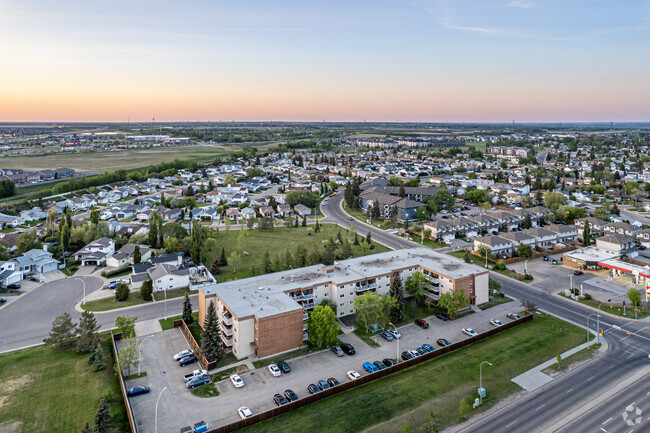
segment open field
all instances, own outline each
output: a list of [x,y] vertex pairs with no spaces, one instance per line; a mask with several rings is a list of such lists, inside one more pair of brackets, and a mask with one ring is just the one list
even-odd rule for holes
[[[314,230],[314,226],[291,228],[283,227],[274,229],[270,231],[258,230],[233,230],[228,233],[223,229],[214,235],[218,244],[224,246],[228,264],[220,269],[220,273],[214,276],[218,282],[222,282],[240,278],[250,277],[255,270],[255,275],[261,274],[264,268],[264,257],[267,250],[272,262],[279,258],[281,268],[273,271],[289,269],[284,260],[287,249],[292,257],[295,265],[296,252],[301,245],[306,251],[308,256],[311,249],[315,247],[321,255],[329,239],[334,239],[337,244],[337,235],[340,231],[343,238],[347,238],[351,247],[352,257],[356,257],[389,251],[388,247],[372,242],[375,246],[374,250],[367,249],[365,242],[358,246],[353,245],[354,234],[332,224],[323,224],[318,234]],[[363,236],[358,236],[360,242]],[[341,251],[338,246],[336,252]]]
[[113,419],[113,424],[117,431],[129,431],[128,421],[117,378],[113,370],[113,357],[109,338],[105,338],[103,347],[108,366],[103,371],[93,372],[88,362],[88,354],[78,354],[72,349],[57,350],[49,347],[40,347],[0,356],[0,370],[2,374],[0,385],[0,431],[9,433],[32,432],[65,433],[81,431],[86,421],[92,423],[100,401],[103,395],[107,396]]
[[[194,158],[200,161],[209,161],[218,156],[226,155],[229,151],[212,146],[191,146],[187,147],[159,148],[155,149],[139,149],[119,151],[103,152],[63,153],[48,155],[6,157],[2,159],[2,168],[21,168],[30,170],[49,169],[59,167],[71,168],[83,173],[100,173],[122,169],[131,169],[169,161],[181,158]],[[22,192],[19,187],[17,193]]]
[[[471,407],[478,382],[479,364],[486,359],[494,365],[483,368],[483,385],[488,390],[483,408],[476,411],[483,411],[509,395],[520,390],[519,386],[511,382],[512,378],[560,353],[584,342],[584,330],[552,317],[536,315],[533,321],[525,323],[495,336],[443,356],[343,393],[317,402],[278,417],[247,428],[243,432],[300,432],[312,430],[316,421],[320,432],[356,432],[365,430],[373,432],[399,432],[407,424],[412,432],[431,432],[428,420],[430,409],[435,413],[435,427],[439,430],[460,421],[458,408],[460,399],[467,399]],[[470,409],[469,416],[476,410]]]

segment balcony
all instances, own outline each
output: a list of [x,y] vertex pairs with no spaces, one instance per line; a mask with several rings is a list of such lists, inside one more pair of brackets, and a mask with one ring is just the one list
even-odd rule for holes
[[315,307],[315,303],[313,302],[308,302],[310,303],[303,304],[303,308],[307,310],[308,309],[313,309]]
[[303,341],[307,341],[308,339],[308,333],[305,331],[303,331]]
[[229,313],[219,312],[218,311],[218,315],[221,320],[224,324],[228,326],[232,326],[233,324],[233,317]]
[[309,324],[305,323],[303,325],[303,331],[306,331],[308,329],[308,325]]
[[303,302],[311,300],[315,299],[314,298],[314,294],[312,293],[308,293],[310,294],[304,294],[300,295],[292,296],[292,300],[293,299],[298,302]]
[[225,336],[222,332],[221,337],[221,339],[223,343],[226,347],[232,347],[233,343],[232,338]]
[[361,284],[356,287],[355,290],[357,293],[361,293],[368,290],[375,290],[380,286],[376,283],[373,283],[369,284]]
[[304,312],[303,315],[303,321],[305,321],[309,319],[309,314],[306,312]]
[[438,301],[440,298],[439,292],[431,292],[427,290],[426,290],[422,293],[426,296],[434,300]]
[[233,331],[231,327],[227,327],[222,324],[221,324],[220,328],[222,335],[224,334],[230,337],[231,336],[233,335]]

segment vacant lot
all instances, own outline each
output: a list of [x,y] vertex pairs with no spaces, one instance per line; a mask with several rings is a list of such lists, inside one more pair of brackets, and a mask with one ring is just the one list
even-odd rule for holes
[[0,369],[2,376],[0,383],[0,431],[9,433],[30,432],[67,433],[80,431],[86,421],[92,422],[102,396],[107,395],[113,418],[113,423],[117,431],[130,431],[118,381],[113,371],[113,362],[110,341],[107,337],[103,345],[108,367],[102,371],[94,372],[88,362],[88,354],[78,354],[71,349],[63,350],[42,347],[0,356]]
[[[256,230],[232,230],[228,233],[222,229],[215,236],[219,244],[224,246],[229,265],[222,268],[219,274],[214,277],[220,282],[241,278],[250,277],[255,270],[255,275],[261,274],[264,268],[264,259],[267,251],[272,262],[280,259],[281,268],[273,271],[289,269],[284,259],[287,249],[294,260],[293,265],[294,269],[296,253],[301,246],[308,254],[314,247],[322,254],[329,239],[333,239],[338,247],[337,236],[340,230],[342,239],[347,238],[350,244],[353,257],[357,257],[377,253],[389,251],[385,246],[374,242],[375,248],[371,251],[363,241],[357,246],[353,245],[354,233],[332,224],[326,224],[321,226],[320,232],[316,233],[313,226],[293,228],[276,228],[270,231]],[[360,242],[363,236],[358,236]],[[336,251],[340,251],[340,245]]]
[[101,152],[73,153],[60,153],[48,155],[6,157],[2,159],[2,168],[20,168],[32,170],[62,167],[71,168],[81,172],[90,173],[102,173],[108,171],[137,168],[181,158],[192,158],[202,161],[209,161],[218,156],[226,155],[229,151],[212,146],[193,146],[189,147],[182,147]]
[[[439,430],[459,421],[459,401],[464,398],[471,404],[476,393],[480,364],[484,359],[494,364],[483,369],[483,386],[488,390],[482,411],[520,389],[511,379],[538,364],[552,358],[557,354],[583,343],[584,333],[581,329],[555,318],[536,315],[533,320],[485,340],[409,369],[375,381],[360,387],[326,399],[246,429],[245,432],[301,432],[313,430],[316,421],[320,432],[355,432],[366,430],[373,432],[399,432],[407,424],[412,432],[430,432],[429,411],[433,410],[435,417],[435,427]],[[476,412],[471,409],[468,416]]]

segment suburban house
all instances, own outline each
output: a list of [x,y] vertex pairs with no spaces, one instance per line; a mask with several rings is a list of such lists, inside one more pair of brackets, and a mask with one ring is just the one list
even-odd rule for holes
[[74,256],[75,260],[80,261],[82,266],[96,266],[104,264],[107,258],[111,256],[115,253],[115,240],[105,237],[103,237],[90,243],[80,250],[75,253]]
[[15,264],[14,270],[22,272],[23,276],[34,273],[45,273],[57,270],[58,268],[58,261],[53,258],[53,254],[43,249],[33,249],[26,252],[21,256],[9,260],[8,262],[14,262]]
[[503,238],[499,236],[491,235],[488,235],[480,237],[474,239],[474,251],[478,252],[481,246],[484,246],[489,248],[493,254],[499,258],[503,258],[505,256],[512,256],[513,252],[513,244],[510,240]]
[[[134,265],[134,255],[136,244],[131,243],[127,243],[111,256],[106,259],[106,266],[120,268]],[[139,245],[141,257],[141,262],[147,262],[151,256],[152,250],[147,246],[143,245]]]
[[302,217],[306,217],[312,214],[312,209],[306,206],[301,204],[298,204],[294,206],[294,211],[298,216]]
[[532,236],[536,238],[536,247],[539,247],[548,249],[552,248],[555,243],[557,243],[557,234],[554,232],[545,228],[532,228],[525,230],[523,232]]
[[498,236],[509,241],[513,244],[515,250],[520,244],[529,245],[534,249],[536,242],[536,238],[530,234],[520,231],[516,232],[510,232],[502,233]]
[[23,272],[17,269],[18,263],[12,259],[8,261],[0,261],[0,286],[6,286],[10,284],[17,283],[23,279]]

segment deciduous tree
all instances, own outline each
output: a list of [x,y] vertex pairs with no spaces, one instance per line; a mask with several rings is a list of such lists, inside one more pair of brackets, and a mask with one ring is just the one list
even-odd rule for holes
[[328,306],[317,305],[313,311],[309,313],[308,332],[309,343],[319,345],[317,347],[328,346],[334,343],[340,330],[340,324],[337,319],[334,311]]
[[127,338],[131,337],[135,335],[135,323],[138,317],[131,317],[127,315],[122,316],[118,316],[115,321],[115,326],[120,329],[123,338]]

